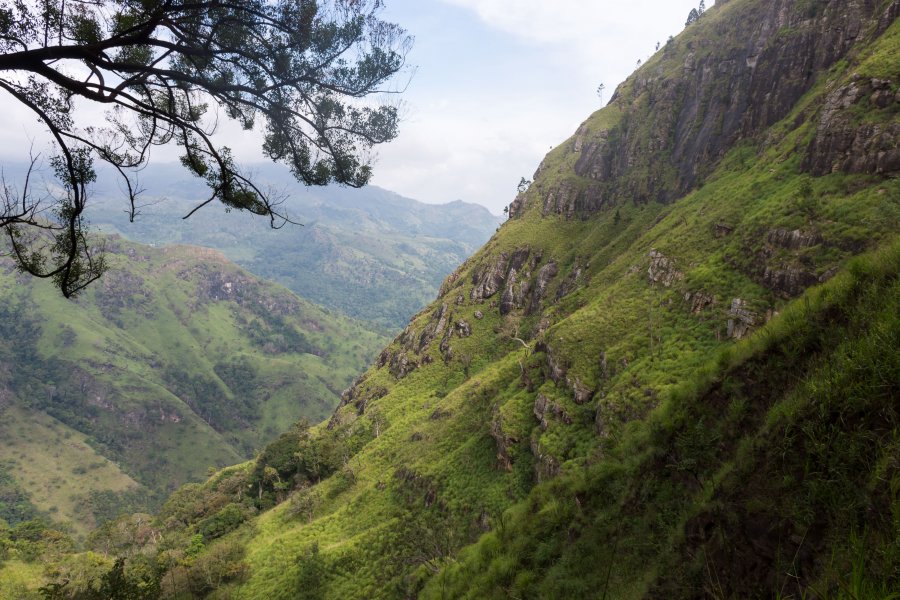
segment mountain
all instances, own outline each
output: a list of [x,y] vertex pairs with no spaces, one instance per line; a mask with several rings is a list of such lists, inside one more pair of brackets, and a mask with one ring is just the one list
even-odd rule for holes
[[277,285],[261,281],[213,250],[182,245],[155,249],[113,237],[103,240],[111,266],[105,276],[74,302],[63,299],[50,285],[16,273],[9,262],[0,263],[0,365],[0,466],[0,477],[6,477],[12,502],[0,500],[0,517],[16,522],[37,511],[73,524],[81,533],[101,518],[115,517],[124,506],[150,508],[183,483],[204,477],[209,467],[222,467],[248,458],[301,417],[316,423],[332,412],[342,391],[383,343],[383,339],[357,322],[326,312]]
[[[900,235],[900,1],[731,0],[717,3],[619,86],[612,100],[543,160],[530,187],[511,202],[509,221],[441,284],[436,300],[419,313],[342,396],[340,406],[325,425],[293,427],[256,457],[173,494],[155,517],[127,516],[97,531],[83,551],[58,562],[58,574],[42,576],[25,559],[12,560],[0,574],[0,585],[24,593],[61,581],[124,581],[161,597],[258,598],[884,598],[900,587],[898,522],[900,478]],[[38,537],[47,557],[60,534],[20,527],[6,533],[13,551]],[[99,552],[93,576],[77,569]]]
[[336,187],[305,188],[275,165],[258,165],[252,171],[262,187],[276,190],[276,196],[286,198],[282,207],[298,224],[272,231],[267,220],[245,214],[227,213],[218,206],[207,206],[187,220],[180,218],[209,195],[201,180],[190,176],[180,165],[153,164],[140,174],[146,205],[134,223],[129,222],[111,173],[101,177],[95,194],[89,219],[103,231],[115,233],[148,244],[182,243],[219,249],[232,260],[261,277],[277,281],[303,297],[393,334],[434,297],[442,279],[492,235],[501,221],[483,207],[459,201],[441,205],[425,204],[373,186],[357,189]]

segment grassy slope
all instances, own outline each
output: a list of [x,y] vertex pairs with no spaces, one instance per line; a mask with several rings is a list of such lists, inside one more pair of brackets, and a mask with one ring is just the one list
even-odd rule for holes
[[140,486],[113,463],[97,453],[87,442],[87,436],[70,428],[48,415],[15,407],[3,409],[0,427],[0,459],[14,475],[39,510],[54,517],[60,517],[71,522],[77,533],[84,533],[96,525],[93,516],[80,506],[91,491],[123,492],[136,489]]
[[[24,336],[35,352],[36,360],[9,346],[8,371],[19,375],[8,387],[14,397],[6,426],[24,419],[29,427],[17,429],[17,436],[5,436],[3,450],[20,468],[15,474],[40,510],[51,510],[54,517],[74,522],[79,532],[93,523],[93,515],[78,508],[92,492],[122,491],[140,482],[144,499],[160,497],[186,481],[202,477],[209,467],[242,461],[302,416],[314,422],[326,417],[338,401],[340,393],[383,340],[359,324],[324,311],[271,284],[262,284],[215,253],[183,247],[159,251],[115,240],[110,243],[110,275],[88,291],[74,304],[63,299],[48,285],[26,280],[22,286],[10,272],[0,278],[10,311],[33,326]],[[66,456],[54,484],[63,496],[44,494],[32,469],[56,462],[67,433],[89,444]],[[210,296],[220,279],[233,281],[236,298]],[[106,462],[106,456],[127,473],[95,467]],[[232,379],[223,374],[223,367],[238,366]],[[86,478],[102,472],[106,475],[95,485]],[[302,337],[284,340],[285,327]],[[105,506],[98,512],[115,515],[115,505]]]
[[[370,404],[368,415],[357,419],[351,406],[341,410],[347,431],[372,427],[373,418],[386,420],[389,428],[347,463],[354,476],[336,476],[317,486],[319,500],[312,523],[291,516],[289,502],[261,517],[248,549],[251,578],[236,591],[239,598],[289,598],[302,583],[304,553],[316,543],[328,566],[326,597],[391,597],[418,588],[417,578],[429,578],[427,565],[410,575],[415,552],[403,550],[406,509],[428,513],[434,533],[447,518],[475,522],[484,514],[493,527],[505,531],[510,518],[515,520],[508,537],[490,534],[456,566],[427,589],[439,595],[445,582],[461,594],[478,576],[484,587],[473,588],[472,596],[527,592],[540,582],[546,594],[585,592],[597,583],[584,574],[591,559],[600,559],[591,543],[608,552],[616,537],[602,538],[602,528],[587,542],[567,548],[564,533],[574,508],[557,500],[610,469],[624,487],[640,458],[627,458],[629,472],[612,460],[583,470],[608,453],[614,457],[633,449],[635,429],[652,431],[664,416],[685,392],[741,375],[739,359],[724,358],[725,371],[709,366],[730,342],[725,335],[732,299],[743,298],[760,322],[784,309],[787,302],[751,277],[749,260],[763,248],[814,267],[817,275],[841,266],[855,253],[892,239],[900,227],[900,183],[895,179],[839,173],[812,179],[798,168],[813,130],[810,115],[826,93],[856,73],[873,74],[898,43],[897,23],[878,42],[824,75],[788,116],[760,138],[734,147],[700,189],[673,204],[620,205],[582,221],[540,216],[540,194],[569,174],[576,158],[571,139],[547,157],[524,217],[508,222],[485,248],[460,268],[457,287],[445,296],[457,318],[473,325],[473,337],[453,340],[454,355],[473,357],[468,380],[461,360],[444,364],[434,342],[428,352],[434,360],[397,383],[386,367],[370,372],[363,388],[388,387],[390,394]],[[535,317],[515,313],[503,318],[487,304],[452,305],[457,293],[468,299],[472,274],[499,254],[525,246],[543,249],[543,265],[551,258],[562,267],[548,297],[576,264],[583,265],[587,284]],[[831,371],[856,350],[839,346],[842,332],[863,330],[865,353],[877,352],[879,331],[894,336],[896,324],[872,302],[896,289],[890,270],[897,265],[893,255],[882,264],[887,282],[854,303],[828,339],[819,364],[784,362],[759,340],[741,345],[739,353],[755,353],[777,378],[808,371],[809,386],[826,386]],[[546,355],[525,352],[513,338],[518,332],[533,335],[551,348],[554,361],[566,365],[568,379],[599,390],[592,404],[576,405],[569,385],[552,383],[546,376]],[[695,505],[673,507],[672,519],[656,538],[634,535],[621,543],[664,547],[712,490],[704,481]],[[794,253],[767,247],[766,233],[775,228],[813,230],[825,241]],[[635,553],[630,566],[640,577],[615,593],[628,597],[647,589],[665,556]],[[531,492],[533,460],[531,448],[563,464],[564,481]],[[685,277],[670,288],[647,282],[650,248],[667,255]],[[573,423],[552,422],[543,433],[531,413],[537,391],[562,405]],[[408,507],[402,499],[406,483],[396,476],[400,464],[426,482],[420,498]],[[511,472],[498,468],[491,428],[496,422],[510,442]],[[763,437],[755,422],[726,423],[715,435],[747,435],[746,445]],[[721,478],[739,466],[749,472],[762,468],[757,457],[730,460],[707,476]],[[596,113],[586,126],[606,130],[621,117],[615,106]],[[693,315],[684,295],[701,291],[714,298],[712,305]],[[814,324],[790,326],[779,319],[780,336],[822,331]],[[781,401],[771,419],[787,406],[807,403],[811,392],[801,390]],[[801,490],[785,486],[786,503],[799,511]],[[420,332],[432,316],[433,307],[414,320],[411,330]],[[454,526],[455,546],[472,537],[466,527]],[[716,223],[728,223],[734,231],[724,238],[714,235]],[[554,560],[563,558],[573,566],[546,573]],[[682,431],[656,441],[660,453]],[[644,528],[653,511],[632,517]],[[687,568],[695,578],[697,556],[689,556]],[[615,524],[624,516],[611,511],[602,516]],[[804,201],[806,185],[812,189],[813,207]],[[616,368],[603,375],[601,357]],[[662,486],[661,494],[679,493],[677,486]],[[441,511],[424,507],[437,496]],[[564,536],[541,547],[543,536]],[[848,549],[836,538],[828,548]],[[803,309],[793,308],[787,317],[796,319]],[[520,361],[533,385],[520,376]],[[882,456],[887,460],[896,453],[889,446]],[[681,63],[677,54],[664,65]],[[597,435],[598,412],[603,436]],[[645,68],[654,70],[658,56]]]
[[[373,396],[362,415],[352,402],[339,410],[331,432],[322,425],[314,435],[346,441],[348,451],[339,471],[318,483],[302,480],[286,501],[212,542],[204,557],[238,546],[237,568],[209,594],[213,598],[516,597],[606,597],[783,596],[817,588],[859,597],[896,583],[897,395],[899,181],[895,178],[843,174],[809,177],[799,167],[825,95],[854,76],[896,71],[897,23],[884,36],[824,74],[783,121],[732,148],[699,188],[671,205],[620,203],[583,218],[542,217],[541,200],[562,181],[588,186],[571,172],[578,155],[571,139],[549,154],[525,202],[525,214],[512,220],[450,279],[444,296],[417,316],[385,354],[387,365],[371,369],[355,389],[362,396]],[[540,312],[498,314],[499,294],[484,303],[471,301],[472,279],[500,255],[526,246],[542,259],[527,269],[534,273],[552,260],[560,267]],[[190,536],[226,505],[249,506],[244,476],[255,465],[227,471],[173,499],[161,519],[171,525],[169,546],[184,552]],[[772,265],[801,265],[821,276],[845,267],[854,253],[885,248],[792,303],[759,283],[753,260],[762,253]],[[679,70],[689,41],[712,33],[748,0],[731,0],[639,71]],[[442,305],[471,327],[471,337],[452,337],[452,358],[445,360],[438,335],[420,354],[411,348]],[[732,302],[737,297],[756,315],[754,337],[737,343],[725,335]],[[663,253],[683,276],[668,287],[648,280],[651,248]],[[768,241],[774,229],[813,231],[821,241],[791,252]],[[624,117],[619,103],[592,115],[587,130],[607,131]],[[560,409],[543,431],[533,413],[540,393]],[[421,365],[399,381],[390,371],[391,358],[403,355]],[[647,103],[632,78],[619,90],[624,102]],[[570,294],[556,293],[578,266],[582,272]],[[595,389],[593,399],[578,405],[572,388]],[[690,298],[701,292],[712,300],[695,313]],[[716,224],[730,225],[731,234],[716,236]],[[553,366],[566,369],[554,383]]]
[[[538,389],[564,406],[573,424],[552,423],[546,432],[539,431],[531,414],[534,395],[520,383],[518,363],[525,356],[508,332],[539,327],[538,317],[499,317],[492,309],[482,322],[472,317],[479,304],[455,308],[454,316],[475,325],[473,337],[453,343],[455,352],[475,356],[474,377],[461,385],[460,364],[442,365],[439,359],[395,385],[385,368],[370,375],[370,385],[392,386],[391,394],[375,404],[392,427],[355,457],[357,484],[320,508],[322,517],[309,526],[298,522],[291,531],[285,510],[272,512],[260,519],[260,533],[249,546],[253,577],[242,590],[247,598],[290,594],[292,573],[277,556],[296,556],[316,540],[337,566],[329,585],[329,596],[393,595],[402,583],[391,577],[390,556],[391,520],[397,513],[396,500],[374,484],[391,481],[392,465],[402,465],[432,479],[447,507],[475,516],[484,510],[499,525],[502,507],[523,496],[530,482],[529,438],[535,436],[539,448],[575,470],[600,447],[614,446],[633,419],[646,414],[681,389],[722,347],[731,299],[742,298],[760,316],[781,310],[785,302],[743,273],[740,262],[765,244],[765,232],[775,228],[816,230],[827,242],[805,250],[802,259],[824,271],[842,264],[860,243],[871,248],[900,230],[900,186],[896,179],[840,174],[811,179],[798,171],[802,152],[812,132],[811,120],[800,118],[852,70],[845,62],[826,75],[785,120],[771,129],[762,150],[750,143],[733,149],[701,189],[672,205],[619,206],[585,221],[538,217],[539,203],[532,201],[525,217],[508,222],[483,250],[460,269],[462,285],[447,296],[468,295],[470,273],[490,256],[527,245],[541,249],[561,265],[587,264],[587,285],[540,316],[553,324],[541,337],[554,349],[554,358],[568,365],[568,377],[602,389],[603,398],[597,401],[606,426],[604,439],[595,437],[594,406],[576,406],[567,388],[547,381]],[[685,276],[674,290],[647,284],[646,271],[651,247],[671,258]],[[567,176],[576,157],[570,140],[549,155],[531,193],[552,187],[554,177]],[[512,438],[513,472],[498,472],[488,426],[498,413],[507,435]],[[871,73],[897,43],[898,24],[858,58],[852,72]],[[490,582],[495,571],[514,576],[516,560],[496,550],[498,559],[480,564]],[[691,314],[682,296],[702,290],[715,298],[714,306],[698,315]],[[614,107],[598,113],[588,121],[588,128],[607,129],[619,116]],[[599,383],[601,351],[609,364],[627,364],[627,370]],[[812,214],[803,206],[799,195],[802,183],[808,182],[817,201]],[[523,526],[514,533],[530,543],[540,543],[541,535]],[[735,231],[724,239],[713,234],[715,223],[729,223]],[[431,419],[436,406],[453,416],[445,422]],[[466,570],[458,580],[465,590],[472,574]],[[412,433],[420,433],[425,442],[410,442]],[[526,591],[531,585],[525,578],[516,589]],[[548,514],[556,510],[548,499]],[[543,360],[531,355],[535,366]]]
[[642,597],[797,597],[805,592],[843,598],[884,597],[897,582],[900,548],[897,527],[900,448],[897,444],[900,365],[896,342],[900,341],[900,243],[852,263],[849,271],[797,301],[750,339],[725,350],[676,387],[645,421],[632,423],[615,442],[594,453],[589,463],[533,490],[528,499],[507,512],[501,529],[485,536],[430,583],[424,597]]

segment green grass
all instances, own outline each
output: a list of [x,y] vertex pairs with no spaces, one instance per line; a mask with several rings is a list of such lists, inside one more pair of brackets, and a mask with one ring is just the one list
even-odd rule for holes
[[41,596],[37,590],[43,578],[43,569],[42,565],[10,561],[3,564],[0,570],[0,600],[39,600]]
[[0,426],[0,461],[6,464],[23,490],[28,494],[37,509],[72,528],[74,532],[83,536],[96,525],[92,513],[85,514],[83,504],[88,502],[90,491],[121,493],[139,488],[137,483],[85,442],[87,436],[68,427],[48,415],[29,412],[18,407],[9,407],[2,411]]
[[[357,383],[330,423],[293,429],[252,460],[175,494],[155,521],[162,543],[123,545],[122,551],[155,556],[176,587],[218,560],[228,577],[209,597],[250,599],[443,597],[504,598],[780,597],[876,595],[897,586],[897,398],[900,297],[900,181],[896,177],[841,173],[811,178],[802,167],[826,95],[851,81],[857,65],[889,59],[896,28],[875,44],[867,39],[841,63],[822,73],[784,119],[701,166],[697,185],[671,204],[646,200],[654,185],[678,185],[674,172],[642,154],[600,211],[543,216],[544,198],[565,183],[581,190],[597,183],[575,174],[575,137],[553,149],[525,196],[520,212],[450,278],[445,295],[420,312]],[[673,106],[653,106],[647,81],[650,76],[679,78],[689,50],[698,59],[739,51],[732,28],[768,9],[762,1],[734,0],[716,8],[623,84],[618,102],[592,115],[577,135],[619,135],[630,118],[636,143],[650,142],[652,117]],[[527,248],[529,255],[517,278],[535,287],[537,273],[552,262],[559,267],[538,310],[499,314],[500,293],[481,303],[470,300],[475,280],[505,256]],[[195,345],[214,355],[217,336],[230,338],[239,318],[203,307],[160,337],[185,340],[172,354],[199,373],[216,365],[193,356]],[[742,304],[754,316],[750,336],[738,341],[727,334],[733,306]],[[765,276],[766,270],[802,274],[806,291],[778,289]],[[665,256],[671,285],[650,280],[651,249]],[[780,246],[776,230],[799,231],[813,242],[799,249]],[[331,384],[310,358],[299,379],[312,388]],[[295,381],[285,362],[271,361],[265,379]],[[552,404],[544,431],[533,413],[539,393]],[[448,328],[422,344],[446,303]],[[255,347],[244,339],[232,351],[256,366]],[[285,415],[276,405],[257,409],[271,423]],[[183,292],[170,296],[172,312],[193,299]],[[418,366],[399,378],[400,357]],[[801,29],[787,28],[778,41],[793,40]]]
[[[74,302],[65,300],[45,282],[27,281],[18,286],[8,269],[0,278],[5,305],[4,341],[0,345],[11,379],[3,383],[15,407],[16,422],[31,423],[3,441],[4,453],[17,456],[17,468],[28,475],[21,482],[37,506],[52,518],[75,522],[79,534],[93,527],[96,519],[117,516],[108,499],[84,513],[87,492],[119,494],[140,485],[141,493],[117,508],[152,507],[183,482],[204,478],[210,465],[219,467],[246,459],[301,417],[317,423],[331,413],[341,393],[384,342],[384,338],[350,319],[329,314],[276,285],[260,282],[213,251],[179,247],[158,250],[113,239],[109,243],[109,275]],[[99,461],[115,465],[84,477],[56,479],[51,492],[38,485],[38,474],[55,453],[66,456],[47,472],[68,471]],[[46,428],[51,421],[76,437],[80,450],[66,455],[67,442]],[[233,286],[231,297],[221,287],[230,280]]]

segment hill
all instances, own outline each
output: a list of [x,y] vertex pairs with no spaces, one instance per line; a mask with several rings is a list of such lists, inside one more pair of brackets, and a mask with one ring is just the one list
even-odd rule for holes
[[[189,176],[180,165],[152,165],[141,174],[147,204],[133,224],[129,222],[116,189],[98,187],[89,218],[105,232],[117,233],[139,242],[158,245],[177,243],[217,248],[229,258],[258,276],[279,282],[307,300],[369,323],[372,327],[393,334],[434,297],[442,279],[486,241],[501,221],[481,206],[458,201],[442,205],[425,204],[373,186],[360,189],[335,187],[305,188],[276,166],[258,165],[254,170],[257,180],[286,198],[283,208],[301,225],[272,230],[267,221],[244,214],[227,213],[217,206],[208,206],[186,221],[181,218],[207,195],[203,182]],[[99,181],[108,185],[116,179],[111,175]]]
[[[99,518],[115,517],[123,505],[147,509],[185,482],[203,477],[211,466],[219,467],[246,459],[301,417],[317,422],[332,412],[342,391],[383,342],[383,338],[347,318],[328,313],[276,285],[259,280],[213,250],[184,246],[155,249],[114,238],[104,239],[111,266],[106,276],[73,303],[62,298],[49,285],[17,274],[7,262],[0,273],[0,353],[2,357],[0,465],[36,510],[71,523],[82,533]],[[24,517],[9,508],[0,517],[15,523]]]
[[[886,598],[900,586],[898,406],[900,374],[900,156],[899,152],[900,2],[808,2],[804,0],[731,0],[718,3],[620,85],[613,99],[543,160],[530,187],[510,204],[510,219],[487,244],[446,279],[435,301],[417,315],[347,392],[327,425],[293,428],[256,458],[172,495],[157,517],[139,522],[126,518],[96,534],[87,548],[103,553],[97,573],[116,574],[114,556],[126,557],[126,580],[165,598],[720,598]],[[36,578],[25,560],[12,560],[0,577],[10,587],[62,581],[63,575]],[[8,533],[14,551],[28,531]]]

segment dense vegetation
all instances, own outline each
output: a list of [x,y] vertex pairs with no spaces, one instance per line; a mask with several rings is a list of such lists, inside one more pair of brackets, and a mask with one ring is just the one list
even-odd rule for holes
[[392,335],[406,324],[410,317],[433,299],[443,278],[492,236],[500,220],[482,207],[457,201],[446,205],[427,205],[372,186],[359,190],[335,187],[303,188],[277,168],[258,165],[256,179],[291,195],[281,208],[303,226],[288,226],[273,232],[266,223],[246,220],[242,215],[209,209],[185,221],[180,218],[204,192],[203,186],[183,176],[177,166],[155,165],[148,167],[144,177],[147,198],[165,197],[166,201],[146,206],[133,224],[117,206],[115,188],[98,187],[95,208],[88,213],[93,223],[106,231],[113,231],[139,242],[158,245],[180,243],[216,248],[256,275],[279,282],[307,300],[367,323],[370,327]]
[[299,418],[320,420],[332,412],[342,391],[383,342],[383,338],[355,322],[325,312],[277,286],[261,282],[212,251],[182,246],[158,250],[106,237],[105,242],[112,269],[101,283],[86,291],[76,306],[58,297],[51,287],[19,276],[6,264],[0,279],[0,359],[4,366],[0,383],[0,460],[2,465],[0,517],[13,525],[38,515],[73,523],[78,532],[129,510],[153,508],[181,483],[205,476],[210,466],[219,467],[246,459]]
[[157,516],[131,515],[99,529],[80,552],[54,551],[55,533],[32,534],[46,568],[10,541],[0,592],[77,598],[76,590],[99,590],[112,579],[169,598],[688,598],[889,598],[900,585],[900,455],[897,399],[900,395],[900,194],[897,107],[900,3],[887,1],[852,7],[840,2],[729,0],[707,12],[620,86],[609,106],[591,116],[572,138],[552,151],[510,208],[510,219],[486,245],[445,280],[434,303],[418,314],[345,394],[330,421],[311,428],[302,422],[251,460],[175,492]]

